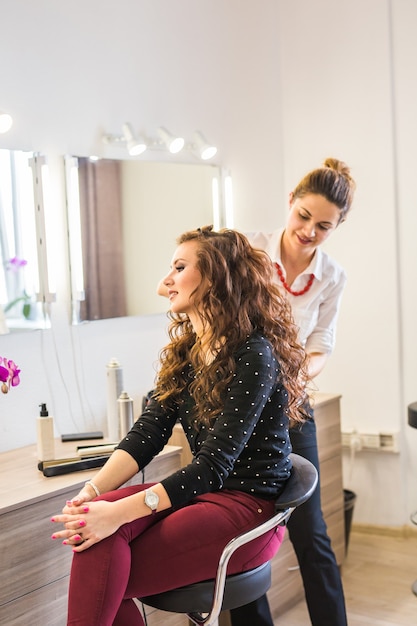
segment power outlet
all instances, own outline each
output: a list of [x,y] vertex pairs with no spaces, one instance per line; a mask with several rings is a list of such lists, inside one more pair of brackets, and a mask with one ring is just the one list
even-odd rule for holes
[[353,433],[347,432],[342,432],[342,447],[350,447],[351,439],[351,434]]
[[361,438],[362,448],[375,450],[380,449],[380,435],[378,434],[361,434],[360,436]]
[[393,433],[380,433],[380,449],[386,451],[398,453],[399,451],[399,433]]
[[399,437],[398,433],[360,433],[356,431],[349,432],[342,432],[342,447],[357,451],[363,450],[370,451],[381,451],[395,453],[399,453]]

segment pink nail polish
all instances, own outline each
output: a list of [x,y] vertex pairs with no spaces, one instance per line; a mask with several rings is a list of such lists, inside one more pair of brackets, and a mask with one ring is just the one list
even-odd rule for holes
[[80,535],[75,535],[74,538],[75,541],[80,541],[82,539]]
[[51,522],[55,522],[55,518],[53,516],[50,520]]
[[61,543],[63,543],[63,545],[67,545],[68,544],[67,540],[65,540]]
[[89,507],[88,506],[84,506],[83,509],[84,512],[88,512],[89,511]]
[[51,537],[51,539],[56,539],[56,535],[54,533]]
[[79,525],[83,527],[83,525],[84,527],[86,523],[85,520],[79,520]]

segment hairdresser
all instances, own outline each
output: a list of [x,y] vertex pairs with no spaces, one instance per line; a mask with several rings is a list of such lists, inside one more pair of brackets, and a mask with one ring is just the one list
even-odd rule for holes
[[[308,371],[310,378],[316,377],[323,369],[334,347],[338,314],[346,277],[340,265],[322,250],[321,246],[344,221],[351,207],[355,186],[348,165],[334,158],[327,158],[322,166],[306,174],[289,196],[289,210],[286,226],[270,234],[259,232],[248,237],[253,246],[266,250],[273,262],[276,281],[290,303],[295,321],[299,329],[299,339],[308,354]],[[288,523],[289,535],[299,563],[310,618],[312,626],[346,626],[347,621],[342,581],[321,509],[320,490],[319,485],[310,499],[293,513]],[[310,419],[301,425],[295,424],[290,430],[291,443],[294,452],[308,459],[319,469],[317,441],[313,409],[308,407]],[[266,595],[253,603],[231,611],[232,626],[274,626]]]

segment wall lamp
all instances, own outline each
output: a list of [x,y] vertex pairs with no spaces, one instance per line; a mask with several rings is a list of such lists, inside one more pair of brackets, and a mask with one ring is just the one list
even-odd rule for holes
[[143,138],[135,135],[130,124],[125,122],[122,126],[123,135],[126,141],[128,151],[131,156],[137,156],[143,153],[147,149],[147,145]]
[[191,145],[191,149],[197,156],[203,160],[208,160],[214,157],[217,152],[217,147],[213,146],[208,142],[200,131],[196,131],[193,136],[193,142]]
[[139,156],[148,149],[153,150],[167,150],[172,154],[177,154],[184,149],[191,151],[194,155],[203,160],[208,160],[214,157],[217,152],[217,148],[209,143],[200,131],[194,132],[192,142],[186,144],[185,139],[172,134],[164,127],[157,128],[157,138],[153,139],[144,138],[135,134],[130,123],[125,122],[122,126],[122,135],[105,134],[101,137],[105,144],[121,144],[125,146],[130,156]]
[[160,141],[164,144],[171,154],[176,154],[180,152],[183,148],[185,144],[185,140],[181,137],[177,137],[173,135],[163,127],[159,127],[157,131]]
[[0,111],[0,133],[2,134],[7,132],[11,127],[13,123],[13,119],[12,119],[11,115],[8,114]]
[[134,133],[130,123],[125,122],[122,126],[122,135],[115,135],[105,134],[102,139],[104,143],[111,144],[121,143],[125,144],[128,152],[130,156],[138,156],[147,150],[147,144],[143,138],[138,136]]

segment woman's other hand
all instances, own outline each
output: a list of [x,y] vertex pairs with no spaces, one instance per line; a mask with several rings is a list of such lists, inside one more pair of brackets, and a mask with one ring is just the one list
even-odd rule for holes
[[76,506],[73,499],[64,508],[62,514],[53,516],[50,520],[55,523],[60,523],[64,525],[64,530],[56,532],[52,535],[52,539],[62,539],[64,545],[72,546],[74,552],[80,552],[85,550],[114,533],[121,526],[122,522],[118,513],[119,508],[116,502],[110,502],[104,501],[92,502],[87,505]]

